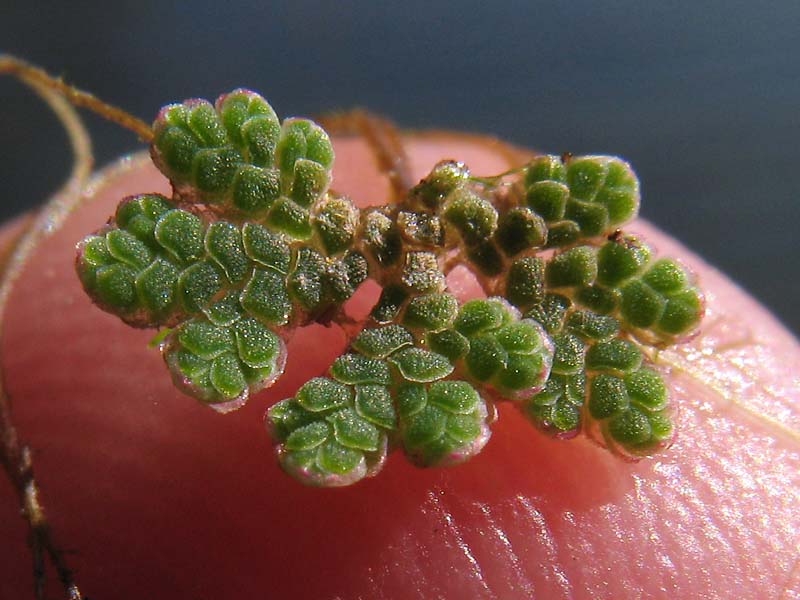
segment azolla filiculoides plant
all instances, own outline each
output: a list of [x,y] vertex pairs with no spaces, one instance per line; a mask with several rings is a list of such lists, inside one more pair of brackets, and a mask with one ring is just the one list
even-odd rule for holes
[[[259,94],[239,88],[215,101],[193,100],[164,107],[153,123],[152,160],[172,183],[172,197],[148,193],[122,199],[111,222],[78,243],[77,274],[94,303],[135,327],[162,328],[161,352],[177,388],[223,413],[240,407],[252,394],[273,384],[284,371],[289,333],[310,323],[348,323],[343,305],[368,278],[383,289],[366,322],[354,329],[347,349],[327,371],[267,410],[266,423],[283,469],[307,485],[344,486],[379,472],[389,451],[400,447],[417,466],[463,463],[481,451],[489,439],[495,401],[511,401],[538,429],[566,439],[584,430],[615,452],[634,458],[666,448],[673,435],[667,386],[641,348],[667,346],[693,335],[704,312],[703,295],[684,268],[669,258],[656,259],[647,243],[620,230],[638,214],[641,188],[629,164],[613,156],[538,156],[518,169],[493,177],[473,176],[466,164],[445,159],[393,204],[362,209],[330,190],[334,148],[324,129],[308,119],[280,120]],[[458,265],[471,270],[487,296],[461,303],[448,287],[447,274]]]

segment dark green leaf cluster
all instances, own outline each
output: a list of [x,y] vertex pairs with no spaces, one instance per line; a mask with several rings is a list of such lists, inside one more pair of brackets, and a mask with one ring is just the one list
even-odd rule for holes
[[470,379],[490,388],[501,397],[511,399],[524,398],[542,389],[550,374],[553,352],[551,340],[538,323],[530,319],[520,319],[518,311],[501,298],[471,300],[462,306],[452,328],[441,332],[428,343],[433,347],[442,346],[458,363]]
[[591,246],[576,246],[554,256],[545,268],[545,284],[548,289],[558,290],[572,297],[578,304],[598,314],[615,316],[622,322],[626,330],[646,343],[659,344],[670,344],[692,332],[698,324],[704,311],[702,295],[682,266],[672,259],[652,260],[652,250],[636,236],[618,235],[607,241],[598,248]]
[[[618,230],[639,212],[639,182],[627,162],[610,156],[539,156],[523,167],[494,177],[474,177],[462,162],[442,161],[398,202],[363,210],[329,191],[334,150],[326,133],[310,120],[289,119],[281,123],[268,103],[256,93],[239,89],[219,98],[215,105],[199,99],[165,107],[154,122],[153,160],[174,185],[172,199],[151,193],[124,199],[110,223],[78,244],[77,272],[87,292],[97,305],[137,327],[166,327],[161,348],[177,388],[224,411],[239,407],[250,394],[272,384],[284,371],[287,340],[293,329],[315,322],[353,328],[342,307],[367,278],[383,288],[362,330],[324,376],[307,381],[293,397],[275,404],[266,416],[283,469],[307,484],[326,486],[347,485],[378,472],[392,448],[401,448],[414,464],[425,466],[461,463],[478,453],[489,440],[495,401],[510,400],[540,429],[563,439],[585,431],[615,451],[628,456],[650,455],[668,445],[673,432],[667,385],[642,353],[641,346],[664,347],[692,335],[704,313],[703,296],[685,269],[672,259],[656,259],[642,240]],[[488,297],[462,303],[448,290],[448,274],[457,264],[470,269]]]
[[612,445],[617,444],[626,452],[634,455],[651,453],[671,439],[673,426],[667,409],[668,399],[667,388],[661,377],[656,371],[642,366],[643,360],[640,350],[628,340],[614,339],[594,344],[586,354],[586,370],[589,375],[588,407],[590,416],[597,424],[604,439]]
[[441,239],[448,247],[458,246],[465,260],[484,277],[494,277],[506,271],[508,260],[522,253],[544,246],[547,238],[547,227],[543,219],[531,209],[524,206],[513,206],[501,213],[492,201],[490,191],[469,178],[469,172],[463,164],[446,161],[436,165],[430,175],[421,181],[410,194],[411,204],[416,200],[436,214],[437,218],[441,218],[445,234]]
[[631,219],[637,214],[640,200],[639,182],[629,165],[618,158],[603,156],[586,156],[580,157],[544,155],[533,160],[525,171],[525,203],[547,222],[547,247],[561,247],[571,245],[583,239],[606,235]]
[[[575,305],[568,297],[553,293],[547,295],[541,303],[531,308],[526,316],[544,324],[555,346],[551,374],[544,389],[525,400],[522,406],[524,414],[538,427],[555,435],[567,438],[576,435],[584,425],[584,419],[588,419],[587,427],[593,434],[601,434],[603,440],[627,454],[649,453],[668,441],[671,427],[667,406],[668,399],[665,385],[658,372],[643,366],[643,357],[638,347],[621,336],[621,322],[612,316],[598,314]],[[612,399],[609,395],[609,383],[613,380],[612,388],[619,393]],[[624,386],[630,382],[635,393],[629,395]],[[588,412],[584,409],[589,391]],[[638,428],[635,432],[631,429],[634,422]]]

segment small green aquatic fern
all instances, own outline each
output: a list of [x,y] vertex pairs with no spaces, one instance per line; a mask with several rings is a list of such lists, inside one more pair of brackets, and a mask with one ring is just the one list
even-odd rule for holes
[[[401,447],[415,464],[426,466],[460,463],[479,453],[489,439],[495,401],[511,400],[536,427],[558,437],[571,437],[584,430],[617,452],[630,456],[650,455],[667,446],[673,435],[667,388],[660,374],[644,359],[639,345],[664,347],[692,335],[704,313],[703,296],[685,270],[672,259],[655,259],[644,241],[618,230],[638,214],[639,182],[627,163],[610,156],[540,156],[516,170],[496,177],[473,177],[465,164],[445,160],[396,203],[364,210],[329,191],[334,152],[327,133],[304,118],[280,121],[268,103],[256,93],[241,88],[219,98],[215,105],[198,99],[165,107],[154,122],[151,152],[155,164],[173,182],[173,197],[149,193],[123,199],[110,223],[78,244],[77,271],[87,293],[98,306],[136,327],[164,328],[161,350],[177,388],[223,412],[238,408],[254,393],[276,382],[286,363],[286,340],[293,329],[315,322],[345,322],[343,305],[366,279],[373,279],[383,290],[366,323],[325,375],[312,379],[268,411],[267,420],[282,468],[306,484],[343,486],[378,473],[391,449]],[[461,303],[448,289],[446,274],[457,264],[470,269],[488,297]]]

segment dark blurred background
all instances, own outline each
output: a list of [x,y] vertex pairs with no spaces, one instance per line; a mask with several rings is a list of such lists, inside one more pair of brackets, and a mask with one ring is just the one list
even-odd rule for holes
[[[800,333],[800,170],[796,145],[800,137],[800,1],[769,2],[597,2],[592,0],[496,2],[465,0],[457,2],[260,2],[249,8],[206,2],[180,4],[162,1],[53,3],[0,0],[0,51],[15,53],[149,121],[163,103],[195,96],[210,97],[241,85],[262,91],[281,115],[308,115],[358,105],[385,114],[406,127],[463,129],[492,134],[516,143],[552,152],[617,153],[632,161],[643,182],[643,215],[689,245],[771,307],[788,326]],[[42,202],[67,174],[70,160],[66,139],[56,121],[30,92],[8,78],[0,80],[0,191],[0,218],[7,218]],[[141,146],[131,134],[87,115],[100,165]]]

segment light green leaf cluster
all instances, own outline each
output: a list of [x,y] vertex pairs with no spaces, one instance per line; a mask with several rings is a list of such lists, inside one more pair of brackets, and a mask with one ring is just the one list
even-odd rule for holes
[[281,124],[271,106],[259,94],[239,88],[219,98],[214,106],[203,100],[192,100],[164,107],[153,124],[154,138],[152,153],[156,164],[173,183],[182,201],[208,205],[221,214],[259,220],[295,239],[309,239],[312,234],[309,211],[325,195],[331,180],[330,171],[334,156],[332,145],[326,133],[313,122],[305,119],[288,119]]
[[401,445],[415,463],[425,466],[462,462],[482,449],[489,437],[487,405],[476,390],[466,381],[445,380],[455,369],[446,357],[419,346],[411,331],[399,325],[388,325],[363,330],[354,341],[350,352],[339,357],[330,368],[330,376],[312,379],[302,387],[295,396],[277,403],[268,411],[267,424],[278,444],[278,455],[284,469],[299,480],[315,485],[334,486],[346,485],[379,472],[390,449]]

